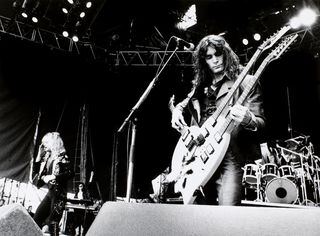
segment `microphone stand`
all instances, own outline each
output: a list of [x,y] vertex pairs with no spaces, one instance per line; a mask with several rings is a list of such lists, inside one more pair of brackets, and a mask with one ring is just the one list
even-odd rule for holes
[[291,139],[292,137],[293,139],[293,130],[292,121],[291,114],[291,110],[290,97],[289,88],[287,85],[286,90],[287,99],[288,107],[288,120],[289,118],[288,131]]
[[170,60],[176,52],[178,50],[178,46],[177,46],[166,61],[161,69],[156,75],[150,83],[138,101],[131,110],[129,114],[124,121],[120,127],[117,132],[118,134],[122,132],[127,123],[130,122],[132,123],[131,128],[131,141],[129,155],[129,160],[128,171],[127,182],[126,197],[125,201],[130,202],[131,193],[132,187],[133,169],[134,165],[134,153],[135,149],[136,129],[136,122],[137,118],[133,118],[136,112],[146,99],[151,91],[155,86],[155,85],[159,78],[159,76]]

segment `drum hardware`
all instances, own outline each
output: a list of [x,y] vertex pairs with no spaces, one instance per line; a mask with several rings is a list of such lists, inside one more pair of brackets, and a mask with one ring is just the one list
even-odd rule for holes
[[[316,184],[315,180],[313,176],[315,172],[312,171],[313,167],[309,166],[312,161],[307,161],[314,158],[312,156],[308,156],[308,158],[302,158],[306,156],[300,156],[300,159],[299,168],[296,169],[297,181],[299,186],[299,190],[300,204],[303,205],[309,206],[314,205],[319,203],[319,194],[315,185]],[[312,201],[314,200],[315,202]]]
[[[320,193],[320,169],[316,168],[315,175],[312,175],[309,170],[309,166],[307,162],[302,163],[300,162],[295,165],[283,165],[278,167],[274,164],[271,163],[263,165],[259,165],[249,164],[245,166],[243,180],[245,191],[246,201],[248,196],[252,199],[254,196],[254,201],[264,202],[278,203],[295,204],[311,206],[318,205]],[[295,170],[294,166],[299,167]]]
[[243,182],[246,190],[253,192],[252,196],[256,195],[256,201],[264,201],[278,203],[296,204],[310,206],[320,206],[320,158],[315,155],[314,154],[313,146],[309,139],[309,136],[299,136],[299,137],[280,142],[270,143],[273,145],[269,147],[267,143],[260,145],[264,164],[255,165],[251,164],[245,166]]
[[308,157],[304,155],[304,154],[296,152],[297,151],[293,151],[289,149],[283,147],[277,144],[276,143],[276,147],[280,149],[282,157],[284,158],[287,163],[289,163],[291,161],[298,159],[300,161],[302,158],[303,156],[306,160],[307,158]]

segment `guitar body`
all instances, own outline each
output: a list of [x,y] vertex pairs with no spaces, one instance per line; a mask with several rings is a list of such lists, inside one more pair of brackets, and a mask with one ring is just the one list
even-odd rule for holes
[[[190,139],[184,135],[181,136],[175,148],[173,155],[171,166],[171,171],[168,177],[168,181],[175,181],[174,190],[182,194],[184,204],[192,204],[196,198],[195,191],[206,184],[219,166],[228,148],[230,141],[230,133],[226,132],[221,136],[219,136],[220,127],[224,123],[224,119],[221,118],[213,127],[209,121],[205,122],[201,128],[202,133],[205,138],[204,142],[200,145],[194,145],[190,148]],[[191,130],[194,127],[190,127]]]

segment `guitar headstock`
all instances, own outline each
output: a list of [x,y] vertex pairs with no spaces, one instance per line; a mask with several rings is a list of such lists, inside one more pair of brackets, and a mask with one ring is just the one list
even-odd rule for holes
[[271,36],[264,41],[259,47],[262,51],[263,51],[273,46],[283,35],[291,29],[291,27],[289,26],[285,26],[283,27]]
[[291,34],[293,35],[289,35],[282,39],[282,40],[276,48],[270,53],[266,59],[267,60],[270,62],[271,61],[278,59],[284,52],[288,50],[289,46],[295,41],[298,36],[298,34]]

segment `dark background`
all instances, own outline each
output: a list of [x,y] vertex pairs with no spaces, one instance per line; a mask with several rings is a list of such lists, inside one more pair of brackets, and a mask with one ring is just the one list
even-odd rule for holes
[[[256,29],[261,30],[263,39],[267,38],[283,26],[286,21],[294,12],[283,10],[293,1],[208,1],[202,0],[197,2],[198,24],[187,31],[180,31],[173,27],[177,17],[194,1],[151,1],[97,1],[100,7],[90,21],[91,39],[92,44],[106,49],[106,58],[92,59],[85,56],[52,48],[2,33],[0,42],[3,79],[8,83],[13,94],[17,96],[33,107],[32,112],[40,107],[42,115],[39,126],[38,140],[47,132],[55,130],[59,131],[65,141],[70,157],[77,155],[79,128],[79,122],[82,117],[80,111],[84,104],[88,109],[88,170],[94,170],[95,178],[104,200],[109,199],[112,161],[114,157],[114,136],[121,125],[156,74],[157,66],[137,66],[119,65],[106,59],[109,53],[128,49],[137,51],[152,48],[163,50],[170,36],[176,35],[196,44],[205,34],[226,32],[225,36],[240,57],[244,65],[251,57],[259,44],[251,44],[245,48],[240,42],[241,36]],[[320,30],[316,26],[300,36],[299,42],[288,52],[268,66],[260,78],[263,90],[267,123],[267,129],[263,141],[283,140],[301,135],[309,135],[315,147],[315,154],[320,153],[319,116],[319,50],[316,46]],[[133,196],[138,198],[146,196],[151,191],[151,180],[161,173],[170,163],[172,153],[179,136],[171,127],[170,121],[171,117],[167,104],[172,93],[183,96],[189,84],[192,73],[191,68],[171,64],[161,74],[155,86],[143,104],[135,114],[137,128],[133,185]],[[118,136],[117,196],[125,196],[127,172],[127,157],[130,140],[129,128],[128,124]],[[3,15],[11,15],[11,1],[1,1]],[[282,10],[284,14],[276,15],[272,13]],[[293,128],[292,136],[288,129],[289,125]],[[307,2],[295,1],[301,6]],[[311,5],[320,6],[315,0]],[[117,41],[111,38],[117,34]]]

